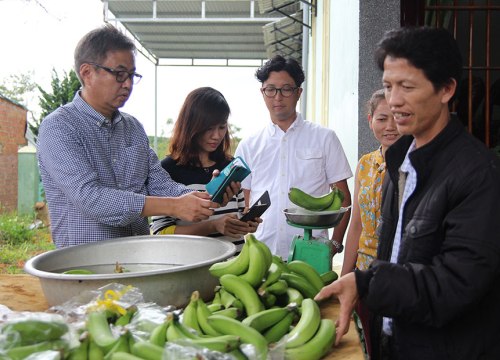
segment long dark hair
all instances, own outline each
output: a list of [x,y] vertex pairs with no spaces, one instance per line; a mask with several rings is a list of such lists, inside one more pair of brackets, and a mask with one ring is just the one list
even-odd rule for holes
[[[169,148],[171,157],[180,165],[188,165],[196,167],[202,166],[199,159],[199,150],[198,139],[210,128],[227,122],[230,112],[229,106],[223,95],[218,91],[210,87],[202,87],[194,90],[189,93],[185,100],[173,129],[173,134],[171,139]],[[231,159],[230,148],[231,143],[229,131],[227,131],[223,140],[214,152],[210,153],[209,158],[216,162]]]

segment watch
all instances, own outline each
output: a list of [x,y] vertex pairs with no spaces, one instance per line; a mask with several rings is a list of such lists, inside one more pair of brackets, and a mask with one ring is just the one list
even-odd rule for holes
[[336,253],[341,253],[343,251],[344,247],[342,244],[337,241],[333,240],[332,239],[332,244],[335,249],[336,249]]

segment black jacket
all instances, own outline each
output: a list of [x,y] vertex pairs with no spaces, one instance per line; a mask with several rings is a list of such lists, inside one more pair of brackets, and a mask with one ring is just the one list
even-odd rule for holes
[[386,159],[389,179],[383,195],[382,221],[377,259],[368,270],[355,272],[360,298],[376,316],[373,322],[373,359],[377,359],[382,316],[392,317],[396,358],[404,360],[451,359],[500,359],[500,161],[491,151],[470,135],[456,119],[451,119],[447,127],[430,142],[410,153],[410,160],[417,173],[417,187],[405,205],[402,241],[397,264],[389,263],[398,217],[398,170],[413,139],[409,136],[404,136],[387,150]]

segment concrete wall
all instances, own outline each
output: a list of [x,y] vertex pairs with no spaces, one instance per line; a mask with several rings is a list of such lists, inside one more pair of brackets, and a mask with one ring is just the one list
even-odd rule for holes
[[359,113],[358,124],[358,160],[362,155],[374,150],[379,145],[374,137],[372,132],[369,128],[366,115],[366,103],[374,91],[382,87],[381,73],[376,66],[374,59],[374,50],[376,45],[386,31],[400,26],[400,0],[360,0],[359,19],[359,69],[358,102]]
[[17,209],[18,183],[18,150],[20,146],[26,145],[25,132],[27,121],[27,110],[23,107],[1,96],[0,97],[0,212],[7,211],[14,211]]

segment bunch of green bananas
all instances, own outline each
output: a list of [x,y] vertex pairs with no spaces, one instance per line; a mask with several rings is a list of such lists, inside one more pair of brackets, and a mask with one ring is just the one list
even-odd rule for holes
[[13,359],[11,360],[23,359],[33,354],[44,351],[54,351],[63,353],[68,351],[69,347],[68,341],[63,336],[68,333],[69,329],[68,325],[63,322],[50,319],[38,319],[34,317],[4,323],[0,329],[0,339],[2,339],[0,349],[0,358]]
[[344,199],[344,194],[341,190],[336,187],[327,194],[319,197],[316,197],[309,194],[296,187],[292,187],[289,191],[288,196],[290,201],[294,204],[305,209],[312,211],[334,211],[339,210]]

